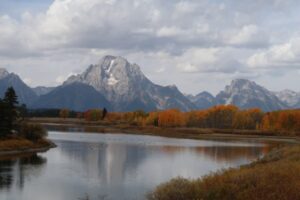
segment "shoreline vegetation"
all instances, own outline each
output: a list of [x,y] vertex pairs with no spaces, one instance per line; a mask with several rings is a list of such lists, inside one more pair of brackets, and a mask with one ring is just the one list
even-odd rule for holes
[[291,143],[300,143],[300,138],[298,137],[299,133],[290,135],[283,132],[277,132],[258,130],[249,130],[227,129],[206,128],[188,127],[167,127],[147,126],[131,125],[126,122],[94,121],[87,121],[83,119],[69,118],[54,118],[34,117],[28,119],[28,123],[36,123],[40,124],[49,130],[58,131],[68,131],[72,132],[81,131],[86,132],[104,133],[132,134],[158,136],[174,138],[197,139],[239,139],[237,140],[246,139],[258,139],[274,141],[279,141]]
[[51,141],[47,139],[43,138],[38,140],[34,142],[25,138],[19,137],[12,137],[10,138],[6,138],[1,140],[0,143],[0,157],[8,156],[13,155],[17,155],[31,153],[36,153],[45,152],[50,149],[56,147],[56,145]]
[[267,199],[272,200],[278,199],[283,200],[300,199],[299,186],[300,188],[300,148],[299,144],[294,146],[291,146],[274,149],[262,158],[252,163],[236,168],[228,169],[213,173],[198,179],[187,179],[179,177],[171,180],[158,186],[151,192],[147,194],[147,200],[212,200],[216,199],[229,200],[263,200]]
[[19,154],[34,153],[43,152],[55,147],[55,144],[46,138],[47,134],[47,130],[42,126],[38,124],[34,123],[29,123],[25,120],[26,106],[18,104],[18,98],[13,88],[9,87],[5,93],[4,98],[0,100],[0,157],[2,157]]
[[146,196],[147,200],[212,200],[216,199],[229,200],[252,200],[279,199],[283,200],[296,199],[300,199],[300,195],[299,191],[300,185],[300,140],[298,131],[290,132],[286,130],[265,130],[258,129],[249,130],[227,129],[189,127],[170,127],[148,126],[142,126],[138,124],[131,124],[127,122],[103,120],[93,121],[89,121],[84,119],[56,118],[30,118],[29,122],[39,123],[53,130],[70,131],[78,131],[108,133],[122,133],[158,136],[193,139],[210,139],[235,140],[248,139],[261,140],[273,142],[278,142],[283,145],[278,145],[270,152],[263,157],[249,164],[234,168],[227,169],[216,172],[197,179],[187,179],[179,177],[157,186],[153,191],[149,192]]
[[30,110],[27,116],[31,121],[52,124],[56,123],[60,124],[82,126],[93,128],[93,126],[115,129],[122,129],[126,130],[126,127],[132,129],[136,128],[145,130],[150,127],[155,131],[156,128],[161,130],[171,128],[175,130],[180,129],[197,130],[201,130],[209,132],[229,133],[259,135],[300,136],[300,109],[290,110],[283,110],[268,112],[264,112],[259,109],[255,108],[243,110],[233,105],[219,105],[203,110],[196,110],[185,112],[174,109],[162,110],[147,112],[140,110],[129,112],[109,112],[105,109],[92,109],[82,112],[78,112],[66,109],[46,109]]

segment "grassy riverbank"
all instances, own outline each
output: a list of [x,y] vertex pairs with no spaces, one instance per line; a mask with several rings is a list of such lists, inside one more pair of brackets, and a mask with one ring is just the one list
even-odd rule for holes
[[47,134],[47,130],[42,126],[40,124],[23,122],[24,123],[20,123],[18,129],[10,132],[9,134],[5,134],[5,136],[0,137],[0,156],[6,156],[19,154],[30,153],[34,153],[47,151],[47,150],[56,146],[53,142],[47,139],[46,138]]
[[198,200],[196,199],[207,200],[219,199],[226,200],[263,200],[267,199],[272,200],[278,199],[283,200],[296,199],[300,199],[300,195],[299,191],[300,185],[300,147],[298,144],[297,146],[287,147],[276,149],[257,162],[235,169],[231,169],[212,174],[196,180],[189,180],[181,178],[174,179],[157,187],[148,197],[149,200]]
[[0,140],[0,156],[12,155],[14,154],[31,153],[43,151],[45,151],[51,148],[55,147],[55,144],[49,140],[43,138],[36,141],[32,141],[22,137],[8,137]]

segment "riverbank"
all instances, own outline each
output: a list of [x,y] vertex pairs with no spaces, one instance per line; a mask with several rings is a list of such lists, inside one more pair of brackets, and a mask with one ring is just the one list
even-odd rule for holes
[[197,179],[191,180],[179,178],[170,181],[157,187],[153,192],[148,195],[148,200],[176,200],[215,199],[234,200],[243,199],[247,200],[280,199],[300,199],[298,190],[300,186],[300,145],[299,134],[295,134],[249,130],[233,130],[190,128],[165,128],[149,126],[137,126],[119,123],[109,123],[104,121],[98,122],[86,122],[82,120],[72,119],[31,119],[31,121],[40,123],[52,130],[96,132],[103,133],[118,133],[159,136],[180,138],[197,139],[247,140],[251,139],[283,143],[283,145],[279,145],[272,151],[263,158],[251,164],[234,169],[230,169],[219,172]]
[[209,200],[213,199],[232,200],[237,200],[241,199],[246,200],[262,200],[267,199],[271,200],[279,199],[283,200],[296,199],[300,199],[299,187],[300,187],[300,145],[296,145],[273,150],[263,158],[251,164],[235,169],[231,169],[212,174],[199,179],[191,180],[181,178],[177,178],[172,180],[157,187],[153,192],[148,195],[148,200],[193,200],[198,199]]
[[20,137],[8,137],[10,138],[1,139],[0,142],[0,157],[14,155],[29,153],[35,153],[44,152],[52,148],[56,147],[56,145],[51,141],[47,139],[40,139],[34,142],[30,140]]
[[243,130],[221,129],[216,129],[194,128],[190,127],[174,128],[166,128],[151,126],[144,126],[130,125],[125,123],[119,122],[108,122],[106,121],[90,122],[80,119],[74,119],[66,118],[68,119],[54,118],[31,118],[28,122],[37,123],[42,125],[49,130],[60,131],[74,131],[100,133],[115,133],[132,134],[143,135],[160,136],[172,138],[199,139],[211,139],[234,140],[234,139],[241,140],[245,139],[246,140],[251,139],[269,141],[273,141],[293,143],[300,143],[300,133],[295,133],[291,134],[283,132],[275,132],[255,130]]

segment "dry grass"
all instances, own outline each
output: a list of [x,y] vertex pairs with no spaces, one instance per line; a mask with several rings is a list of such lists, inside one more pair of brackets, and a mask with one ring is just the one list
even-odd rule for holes
[[211,200],[215,199],[230,200],[281,200],[300,199],[300,146],[295,147],[287,147],[280,150],[276,150],[271,153],[261,160],[255,163],[236,169],[232,169],[207,176],[201,179],[193,180],[189,180],[178,178],[157,187],[148,197],[149,200]]
[[1,139],[0,142],[0,151],[11,151],[24,150],[29,149],[42,148],[46,147],[51,146],[51,142],[45,139],[41,139],[35,142],[33,142],[27,139],[19,137],[12,137],[10,138]]

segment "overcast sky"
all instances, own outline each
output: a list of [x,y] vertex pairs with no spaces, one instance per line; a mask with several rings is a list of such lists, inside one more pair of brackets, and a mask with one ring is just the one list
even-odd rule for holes
[[0,66],[20,75],[22,79],[31,86],[43,85],[50,86],[58,85],[69,76],[83,71],[91,64],[97,63],[103,55],[113,55],[125,57],[130,62],[138,64],[149,79],[158,84],[167,85],[175,84],[182,92],[195,94],[204,90],[211,92],[215,94],[233,79],[238,78],[245,78],[255,81],[271,90],[290,89],[300,91],[300,0],[190,0],[186,1],[172,0],[0,0]]

